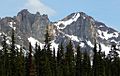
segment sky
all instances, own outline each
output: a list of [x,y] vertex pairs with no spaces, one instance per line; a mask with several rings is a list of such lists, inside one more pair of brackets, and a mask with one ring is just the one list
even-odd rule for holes
[[72,13],[77,12],[84,12],[88,15],[93,17],[96,20],[104,23],[109,27],[111,27],[119,31],[120,31],[120,20],[119,22],[120,18],[120,0],[1,0],[0,3],[0,17],[12,16],[10,17],[16,16],[19,11],[23,9],[27,9],[32,13],[40,12],[40,14],[48,14],[48,16],[52,22],[57,21]]

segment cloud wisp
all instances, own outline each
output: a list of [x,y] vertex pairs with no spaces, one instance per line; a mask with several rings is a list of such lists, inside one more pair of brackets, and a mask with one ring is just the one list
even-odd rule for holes
[[46,14],[50,16],[54,15],[56,12],[55,10],[42,3],[41,0],[27,0],[27,2],[24,7],[25,8],[26,8],[31,12],[33,13],[40,12],[40,14]]

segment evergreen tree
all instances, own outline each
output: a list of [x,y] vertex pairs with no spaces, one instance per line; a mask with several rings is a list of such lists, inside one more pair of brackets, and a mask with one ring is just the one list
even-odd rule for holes
[[8,66],[8,53],[7,55],[8,51],[8,47],[6,41],[6,37],[7,36],[3,35],[2,48],[3,46],[2,50],[3,52],[3,56],[2,60],[3,58],[2,63],[4,65],[0,65],[2,66],[2,73],[0,73],[4,76],[9,76],[7,75],[8,73],[8,69],[6,69]]
[[92,68],[93,76],[97,76],[97,48],[96,43],[95,43],[93,51],[94,54],[93,59],[93,64]]
[[[120,61],[119,58],[118,54],[119,55],[117,51],[119,50],[116,48],[116,45],[112,45],[111,47],[111,51],[109,53],[110,61],[111,65],[110,63],[111,70],[109,71],[112,71],[108,73],[112,76],[119,76],[120,74],[119,75],[119,70],[120,66],[119,68]],[[114,69],[114,70],[113,71],[113,69]]]
[[76,61],[76,76],[83,76],[81,75],[82,73],[81,68],[82,70],[81,66],[82,68],[81,63],[82,59],[82,55],[80,51],[80,46],[77,46],[77,50]]
[[58,46],[57,57],[57,76],[64,76],[65,72],[66,74],[64,67],[65,69],[64,65],[65,67],[64,62],[64,49],[62,43]]
[[90,58],[86,50],[83,54],[83,58],[82,67],[83,65],[82,72],[82,76],[90,76],[91,74],[91,69]]
[[15,35],[14,37],[15,33],[14,35],[14,29],[12,29],[12,34],[11,39],[12,39],[11,43],[10,52],[10,59],[9,57],[10,61],[9,59],[10,63],[10,76],[16,76],[17,74],[17,68],[16,64],[17,62],[16,58],[17,54],[15,48]]
[[111,58],[109,53],[105,59],[105,66],[106,64],[105,70],[106,76],[112,76],[111,73],[112,69],[111,68]]
[[53,52],[52,61],[52,76],[57,76],[57,63],[55,53],[55,48],[53,48]]
[[[47,57],[46,56],[46,61],[48,61],[48,62],[47,66],[51,68],[47,68],[49,69],[48,73],[49,71],[50,75],[53,75],[52,69],[54,68],[53,64],[52,51],[50,47],[51,45],[51,37],[49,33],[49,24],[46,29],[45,40],[46,51]],[[51,73],[50,74],[50,72],[51,72]]]
[[51,43],[50,44],[51,38],[48,31],[49,30],[48,27],[47,25],[45,37],[45,42],[44,40],[45,44],[44,49],[43,48],[41,54],[42,52],[42,59],[41,57],[42,63],[42,76],[52,76],[53,75],[52,70],[53,66],[52,65],[52,59],[53,61],[52,56],[52,50],[50,49]]
[[29,70],[28,68],[29,74],[29,76],[35,76],[35,67],[33,63],[32,51],[32,47],[30,42],[29,45],[29,52],[28,61],[29,65],[28,63]]
[[42,57],[40,46],[36,45],[38,44],[36,42],[35,50],[35,54],[34,55],[36,67],[36,72],[37,76],[43,76],[41,75],[42,71],[42,59],[41,55]]
[[29,53],[27,51],[25,58],[25,76],[30,76],[29,73],[30,73],[29,68]]
[[23,50],[21,45],[20,50],[20,52],[18,52],[17,63],[18,67],[17,65],[18,69],[17,67],[18,73],[17,75],[20,76],[25,76],[25,60]]
[[94,51],[93,64],[93,68],[92,66],[93,71],[93,75],[96,76],[102,76],[100,75],[105,76],[105,61],[102,59],[105,59],[102,52],[101,51],[101,47],[99,43],[99,51],[97,53],[97,48],[95,43]]
[[3,61],[2,63],[3,59],[2,50],[0,50],[0,74],[3,76]]
[[101,45],[99,43],[99,51],[97,53],[97,70],[98,76],[102,76],[100,75],[105,76],[105,63],[103,59],[105,58],[101,55],[103,54],[101,51]]
[[74,51],[73,49],[72,42],[71,39],[69,43],[66,47],[66,53],[65,57],[66,63],[66,75],[69,76],[74,76],[75,75],[74,70],[75,72],[75,65],[74,54],[73,50]]

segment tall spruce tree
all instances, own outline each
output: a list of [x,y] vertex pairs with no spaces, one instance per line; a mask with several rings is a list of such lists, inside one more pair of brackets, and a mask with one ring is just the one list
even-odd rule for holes
[[101,45],[99,43],[99,51],[97,53],[97,70],[98,76],[102,76],[100,75],[105,76],[105,63],[103,59],[104,59],[103,53],[101,51]]
[[81,66],[82,68],[81,63],[82,59],[82,55],[80,50],[80,46],[78,44],[77,49],[76,62],[76,72],[75,70],[76,74],[75,76],[83,76],[81,75],[82,73],[81,68],[82,70]]
[[29,54],[28,59],[29,63],[28,61],[29,65],[28,63],[29,71],[28,69],[29,73],[29,76],[36,76],[35,69],[35,65],[33,63],[32,51],[32,47],[30,42],[29,44]]
[[3,76],[3,61],[2,63],[3,59],[3,54],[1,53],[3,53],[1,49],[0,52],[0,72],[1,76]]
[[65,69],[64,64],[64,50],[62,42],[58,47],[57,56],[57,76],[64,76],[65,72],[66,74],[64,67]]
[[12,30],[11,41],[10,54],[10,59],[9,57],[10,61],[10,76],[16,76],[17,74],[17,68],[16,63],[17,59],[16,61],[17,56],[16,58],[17,54],[15,48],[15,33],[13,32],[15,32],[13,28]]
[[82,67],[83,65],[82,72],[82,76],[91,76],[91,67],[89,54],[88,54],[86,50],[83,54],[83,58]]
[[42,62],[43,62],[42,58],[43,54],[42,56],[40,46],[36,45],[38,44],[36,43],[34,56],[35,60],[36,68],[36,72],[37,76],[42,76],[41,72],[42,74]]
[[74,53],[72,42],[71,39],[69,43],[66,47],[66,53],[65,57],[66,67],[66,75],[69,76],[75,76],[74,70],[75,72],[75,66]]
[[0,73],[4,76],[9,76],[7,75],[8,73],[8,69],[6,69],[8,66],[8,47],[6,41],[6,37],[7,36],[3,35],[2,47],[4,47],[2,49],[3,53],[3,57],[2,64],[4,64],[0,66],[2,66],[2,73]]
[[[119,76],[120,74],[119,75],[119,70],[120,66],[119,68],[120,61],[119,58],[118,54],[119,55],[117,51],[119,50],[116,48],[116,45],[112,45],[111,47],[111,51],[109,53],[110,62],[111,64],[110,65],[111,69],[110,67],[111,71],[110,69],[111,72],[109,72],[109,75],[114,76]],[[113,71],[113,69],[114,69],[114,70]]]
[[17,75],[20,76],[25,76],[25,59],[22,47],[21,45],[20,50],[18,53],[17,60],[17,68],[18,72]]
[[57,66],[56,55],[55,56],[56,52],[55,54],[55,48],[53,48],[53,52],[52,59],[52,76],[57,76]]
[[51,44],[50,40],[51,42],[51,38],[49,34],[49,30],[48,25],[46,28],[45,41],[44,40],[45,44],[43,51],[42,49],[43,55],[43,61],[44,59],[43,64],[43,76],[52,76],[53,75],[52,70],[53,66],[52,65],[52,50],[50,48]]
[[95,43],[93,51],[94,54],[93,59],[93,64],[92,68],[93,76],[97,76],[97,47],[96,43]]

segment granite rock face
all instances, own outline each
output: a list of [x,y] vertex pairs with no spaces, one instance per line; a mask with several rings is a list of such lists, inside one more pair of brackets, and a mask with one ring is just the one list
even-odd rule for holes
[[28,39],[29,37],[33,37],[43,43],[44,42],[44,38],[45,30],[48,24],[50,24],[50,22],[47,15],[40,15],[40,14],[38,11],[36,14],[32,14],[26,9],[24,9],[20,11],[17,15],[18,16],[10,17],[6,17],[1,19],[0,22],[0,31],[3,32],[9,36],[11,36],[11,32],[12,28],[15,28],[16,42],[16,43],[20,45],[24,45],[26,48],[28,45],[28,41],[29,43]]
[[[44,14],[42,15],[38,12],[35,14],[31,14],[27,9],[23,9],[16,15],[18,16],[10,17],[1,18],[0,21],[0,35],[4,34],[10,39],[12,27],[15,31],[16,40],[16,44],[21,45],[22,45],[27,49],[30,36],[42,44],[44,44],[44,38],[46,27],[50,26],[49,27],[49,33],[52,38],[52,44],[55,44],[56,46],[52,46],[57,48],[57,46],[58,44],[62,42],[65,47],[68,42],[70,41],[68,40],[72,40],[73,46],[75,47],[78,45],[80,45],[83,50],[87,50],[87,51],[91,50],[94,46],[95,41],[99,44],[101,44],[101,47],[107,48],[107,50],[110,46],[111,45],[115,44],[119,45],[120,43],[120,33],[112,28],[106,26],[104,23],[97,21],[90,16],[87,15],[83,12],[79,12],[73,13],[60,20],[56,22],[51,22],[48,17],[48,16]],[[0,43],[2,40],[2,36],[0,36]],[[105,51],[104,48],[103,51]],[[35,44],[35,41],[34,42]]]
[[82,12],[75,12],[77,13],[73,13],[69,15],[63,19],[58,21],[58,22],[53,23],[56,27],[56,34],[57,34],[55,39],[56,43],[64,42],[63,43],[64,45],[70,41],[68,40],[72,40],[73,41],[73,45],[75,46],[80,45],[83,51],[84,50],[85,50],[89,52],[94,46],[94,45],[96,41],[98,45],[99,43],[104,49],[101,50],[103,51],[110,50],[110,46],[113,45],[119,45],[120,43],[120,33],[112,28],[106,26],[104,23],[97,21],[90,16],[89,16]]

